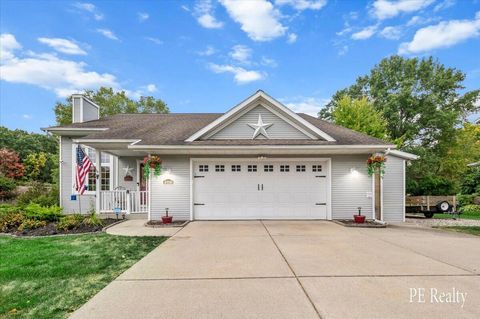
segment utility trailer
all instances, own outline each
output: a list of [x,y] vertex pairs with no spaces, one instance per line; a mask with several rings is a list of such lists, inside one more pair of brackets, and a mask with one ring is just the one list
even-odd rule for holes
[[432,218],[434,214],[453,213],[457,211],[457,203],[456,196],[407,196],[405,205],[406,213],[423,213],[426,218]]

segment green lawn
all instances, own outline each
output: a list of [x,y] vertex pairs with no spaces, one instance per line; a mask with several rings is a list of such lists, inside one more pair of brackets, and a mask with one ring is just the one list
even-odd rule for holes
[[64,318],[83,304],[120,274],[164,241],[167,237],[125,237],[102,234],[84,234],[86,235],[28,238],[22,238],[0,237],[0,318]]
[[442,229],[459,232],[475,235],[480,236],[480,226],[445,226],[443,227],[439,227]]
[[464,214],[457,215],[447,214],[434,214],[433,218],[444,219],[452,219],[456,216],[458,216],[458,219],[465,219],[480,220],[480,215],[476,215],[470,214],[472,215]]

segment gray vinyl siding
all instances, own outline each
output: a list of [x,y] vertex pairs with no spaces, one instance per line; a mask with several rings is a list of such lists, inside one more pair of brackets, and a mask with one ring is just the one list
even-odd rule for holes
[[[331,190],[332,196],[332,219],[352,219],[353,214],[358,212],[358,207],[362,207],[362,214],[369,219],[373,219],[372,198],[372,178],[368,176],[365,162],[368,155],[347,155],[343,156],[331,156],[332,160],[332,170],[331,174],[332,180],[332,186]],[[350,168],[355,168],[358,173],[352,173]]]
[[174,184],[164,185],[163,180],[165,179],[164,175],[157,177],[153,176],[150,181],[151,185],[151,219],[158,220],[165,214],[165,208],[169,208],[169,215],[173,216],[174,220],[190,220],[190,161],[189,157],[183,156],[162,156],[162,165],[165,171],[166,169],[170,170],[171,178],[174,182]]
[[78,97],[74,97],[73,100],[73,109],[72,113],[73,119],[73,123],[78,123],[83,122],[81,118],[81,111],[80,113],[81,105],[81,99],[83,98]]
[[[69,137],[61,137],[61,156],[60,161],[61,183],[60,188],[61,186],[61,204],[64,213],[80,213],[80,205],[81,207],[81,213],[87,213],[91,208],[95,208],[95,195],[87,195],[77,196],[77,201],[72,201],[70,197],[74,192],[74,175],[73,171],[74,169],[72,141]],[[79,200],[81,201],[80,204],[79,206]]]
[[404,160],[394,156],[387,156],[384,179],[383,177],[383,219],[387,222],[400,222],[404,220],[404,185],[405,181],[403,172],[404,168]]
[[[128,190],[137,190],[137,159],[141,159],[140,158],[134,157],[119,157],[118,160],[118,167],[117,171],[118,181],[117,186],[123,187]],[[124,181],[125,173],[124,167],[128,167],[127,166],[134,169],[130,172],[133,177],[133,181]]]
[[[210,139],[251,139],[255,130],[247,124],[257,124],[258,119],[260,113],[264,123],[274,124],[267,129],[266,130],[270,139],[308,139],[309,137],[285,121],[262,106],[259,105],[254,108],[234,121],[234,122],[228,125],[213,135]],[[264,135],[259,135],[256,139],[262,139]]]
[[99,118],[98,114],[98,110],[96,106],[95,106],[87,100],[85,99],[83,99],[83,121],[88,121],[95,120]]

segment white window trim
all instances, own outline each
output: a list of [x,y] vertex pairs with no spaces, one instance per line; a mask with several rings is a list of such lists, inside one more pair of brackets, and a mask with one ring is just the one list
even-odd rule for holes
[[[76,194],[77,192],[75,188],[76,172],[76,147],[79,145],[75,143],[72,143],[72,194]],[[114,189],[114,179],[113,162],[114,158],[112,155],[108,155],[110,159],[109,158],[109,163],[101,163],[102,168],[103,167],[109,167],[110,169],[110,178],[109,185],[110,191]],[[88,190],[86,190],[83,195],[87,195],[91,196],[96,194],[96,191]],[[84,150],[87,155],[88,155],[88,150],[86,149],[91,149],[93,148],[80,144]],[[86,185],[88,185],[88,175],[86,178]],[[96,161],[92,161],[94,166]],[[100,178],[101,180],[101,175]]]

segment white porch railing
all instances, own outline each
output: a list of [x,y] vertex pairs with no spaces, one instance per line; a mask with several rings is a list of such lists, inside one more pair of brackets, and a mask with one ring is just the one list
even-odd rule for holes
[[149,191],[139,191],[117,190],[112,191],[100,191],[100,213],[113,213],[115,209],[120,209],[121,212],[126,214],[135,213],[148,213]]

